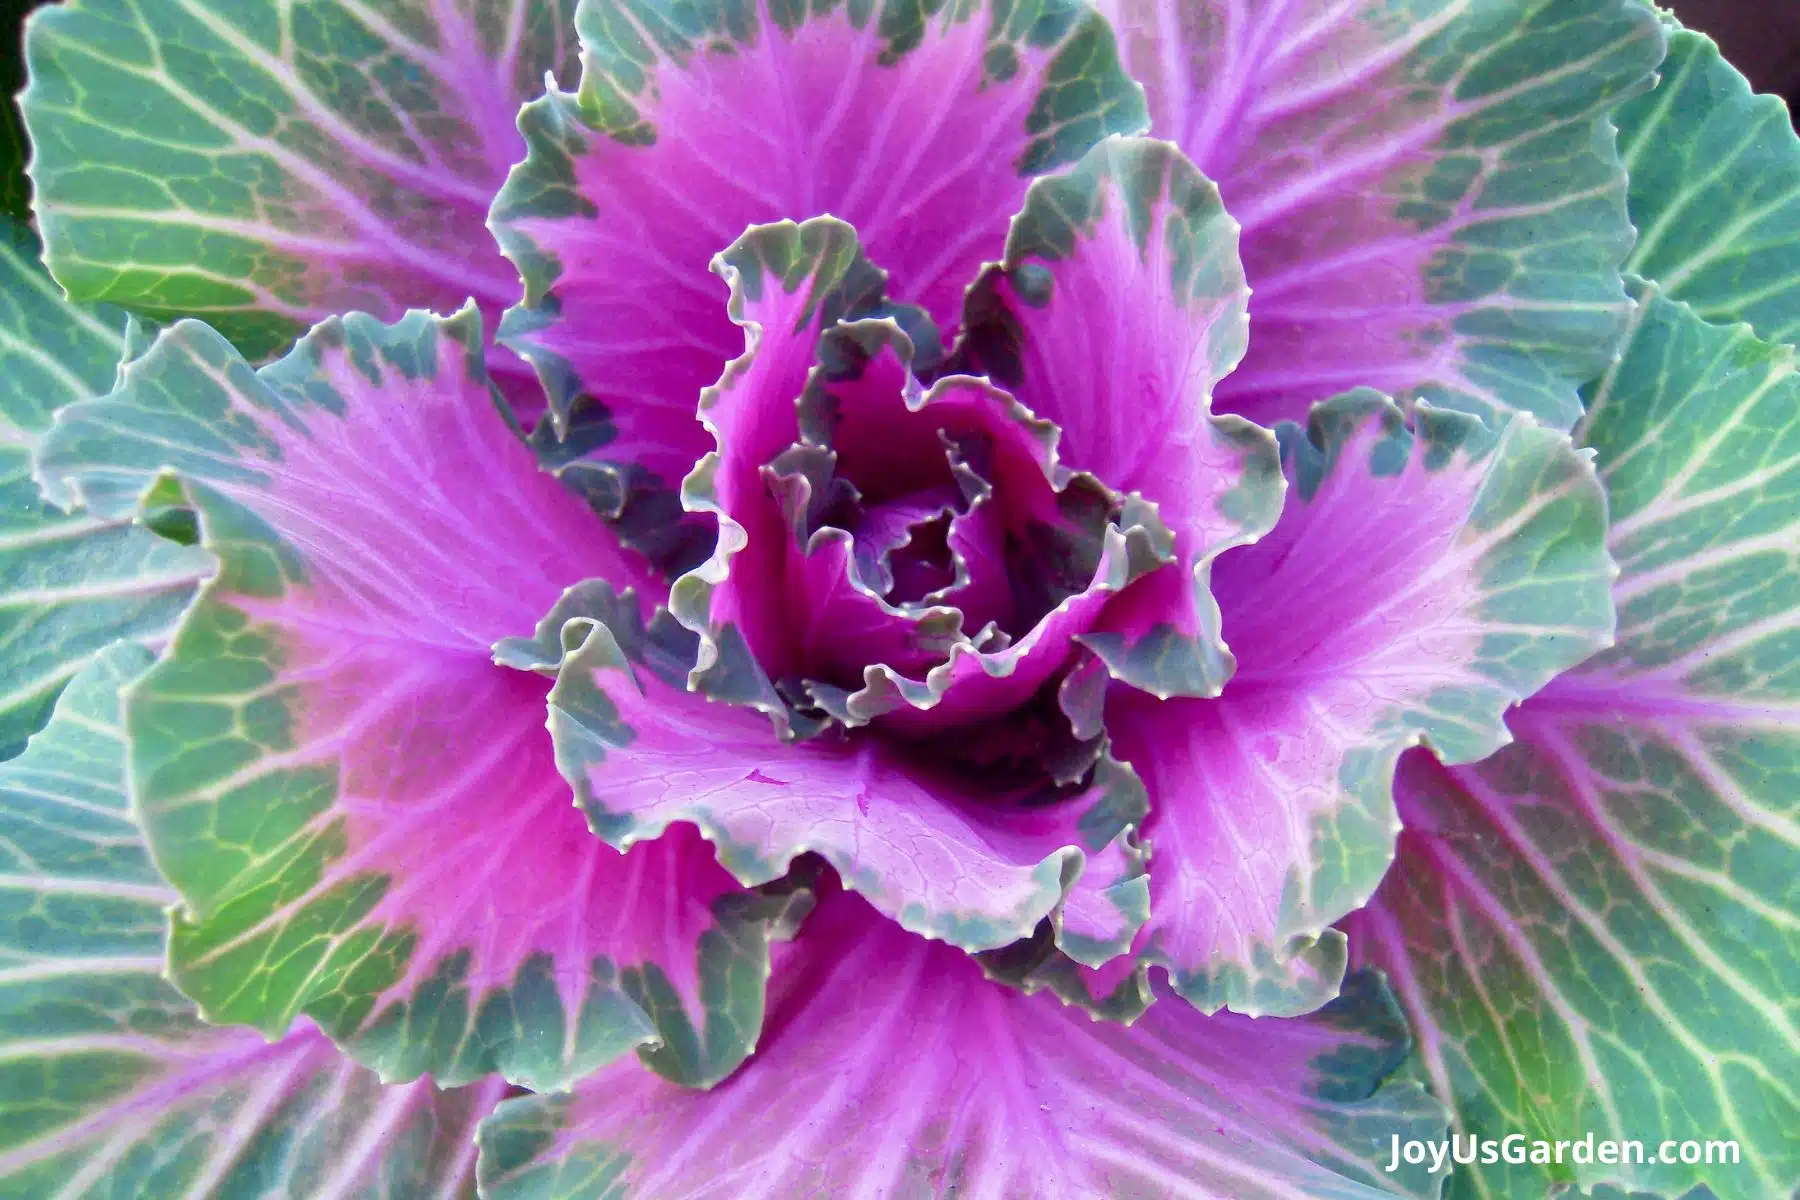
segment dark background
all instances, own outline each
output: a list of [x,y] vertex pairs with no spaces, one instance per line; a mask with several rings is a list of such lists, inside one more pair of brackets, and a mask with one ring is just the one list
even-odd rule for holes
[[1685,24],[1708,33],[1718,42],[1725,56],[1745,74],[1759,90],[1782,94],[1787,98],[1790,111],[1800,109],[1800,4],[1793,0],[1661,0],[1665,7],[1673,9]]
[[19,36],[24,16],[39,0],[0,0],[0,93],[8,99],[0,111],[0,210],[21,217],[27,214],[28,196],[22,172],[23,132],[16,106],[11,99],[23,83],[23,66],[20,55]]
[[[1688,26],[1705,31],[1719,43],[1726,57],[1748,76],[1758,90],[1785,95],[1791,110],[1800,110],[1800,0],[1663,0]],[[0,109],[0,210],[22,217],[27,214],[29,197],[22,167],[25,152],[23,130],[11,98],[23,84],[24,73],[19,50],[19,32],[25,14],[44,0],[0,0],[0,94],[8,99]]]

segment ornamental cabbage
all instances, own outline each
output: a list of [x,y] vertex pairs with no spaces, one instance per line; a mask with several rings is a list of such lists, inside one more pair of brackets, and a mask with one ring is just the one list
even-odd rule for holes
[[[0,266],[0,1196],[969,1197],[1790,1196],[1800,1169],[1800,140],[1703,38],[1641,0],[893,0],[793,5],[760,0],[65,0],[23,28],[29,184]],[[1509,1136],[1735,1142],[1730,1161],[1410,1163],[1401,1144]]]

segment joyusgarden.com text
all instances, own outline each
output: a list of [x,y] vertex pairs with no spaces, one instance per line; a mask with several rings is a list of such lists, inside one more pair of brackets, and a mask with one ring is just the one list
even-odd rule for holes
[[1472,1134],[1431,1141],[1405,1140],[1393,1135],[1385,1171],[1396,1172],[1402,1163],[1418,1165],[1428,1162],[1431,1173],[1443,1172],[1452,1163],[1464,1165],[1506,1163],[1516,1164],[1585,1163],[1616,1164],[1738,1164],[1741,1152],[1737,1141],[1663,1139],[1659,1141],[1597,1139],[1591,1132],[1581,1139],[1549,1141],[1513,1134],[1497,1140]]

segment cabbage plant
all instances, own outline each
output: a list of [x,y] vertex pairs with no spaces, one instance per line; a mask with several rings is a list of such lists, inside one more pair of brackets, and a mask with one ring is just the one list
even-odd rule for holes
[[[23,34],[31,206],[0,259],[0,1196],[983,1197],[1792,1196],[1800,1178],[1800,148],[1780,101],[1755,95],[1709,41],[1639,0],[360,0],[72,0],[37,10]],[[1451,1138],[1735,1142],[1734,1158],[1608,1162],[1561,1151],[1466,1163],[1400,1152]]]

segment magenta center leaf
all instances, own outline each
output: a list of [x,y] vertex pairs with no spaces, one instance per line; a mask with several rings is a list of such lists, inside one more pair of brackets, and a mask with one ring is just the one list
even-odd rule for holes
[[1209,565],[1225,549],[1253,542],[1273,525],[1283,496],[1276,452],[1268,433],[1241,419],[1211,414],[1211,393],[1245,353],[1247,288],[1238,258],[1237,226],[1221,206],[1217,189],[1169,143],[1115,138],[1098,146],[1069,172],[1035,182],[1011,227],[1003,263],[985,274],[969,297],[967,357],[1006,383],[1029,409],[1063,428],[1065,456],[1120,490],[1139,492],[1154,504],[1172,533],[1179,570],[1155,574],[1114,600],[1082,640],[1102,656],[1118,678],[1157,695],[1216,696],[1233,669],[1206,584]]
[[877,730],[840,731],[798,742],[779,740],[761,713],[714,702],[681,686],[695,640],[664,613],[645,626],[595,613],[568,619],[559,640],[567,648],[550,699],[555,755],[597,834],[621,850],[663,835],[673,822],[691,822],[717,847],[720,862],[747,887],[779,879],[807,851],[819,854],[883,912],[909,929],[973,951],[993,950],[1029,936],[1048,919],[1068,952],[1101,963],[1125,950],[1145,917],[1144,865],[1132,832],[1143,813],[1143,789],[1130,769],[1096,752],[1068,785],[1009,771],[988,779],[932,748],[882,738]]

